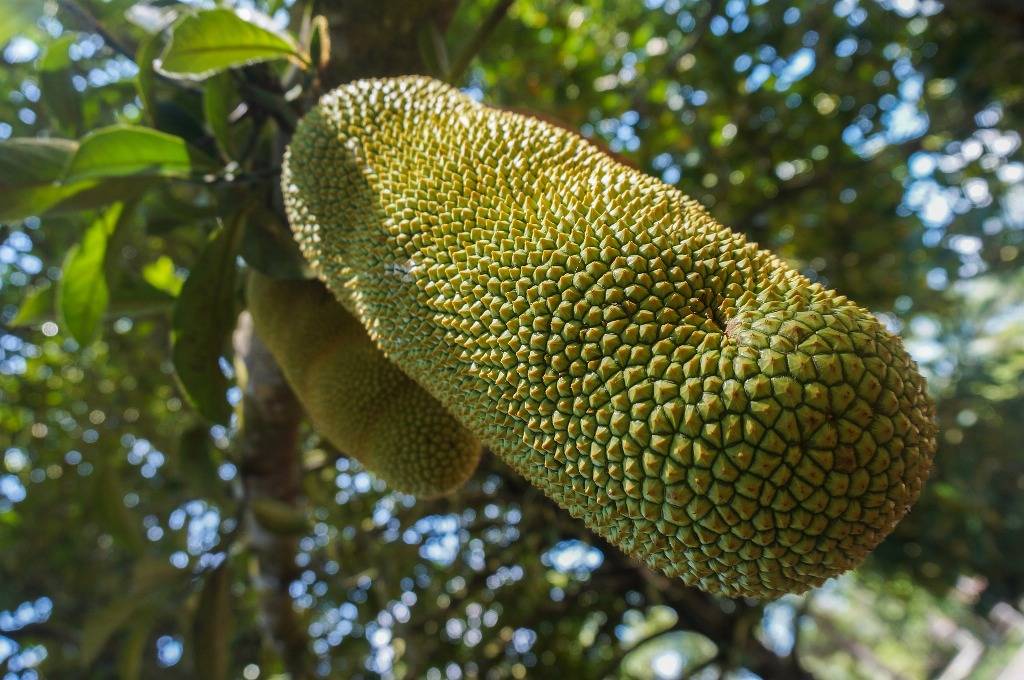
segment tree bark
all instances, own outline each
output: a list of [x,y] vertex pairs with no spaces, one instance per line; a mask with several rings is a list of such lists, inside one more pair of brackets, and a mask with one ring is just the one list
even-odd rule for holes
[[357,78],[380,77],[423,73],[420,44],[422,32],[432,23],[443,35],[458,4],[458,0],[345,0],[318,0],[315,4],[315,12],[324,16],[328,22],[331,45],[331,61],[324,74],[324,86],[330,88]]
[[[243,395],[238,443],[247,508],[245,520],[258,567],[257,586],[260,592],[264,634],[278,650],[293,680],[313,677],[315,661],[310,649],[307,627],[295,607],[288,587],[302,573],[294,561],[299,547],[296,537],[272,532],[260,524],[252,508],[267,500],[300,513],[303,504],[301,452],[297,435],[304,413],[272,355],[254,332],[249,314],[242,314],[233,340]],[[419,33],[426,22],[432,22],[443,33],[457,5],[457,0],[318,0],[315,10],[327,19],[331,43],[331,60],[322,73],[324,86],[331,87],[355,78],[423,72],[418,44]]]
[[302,500],[302,470],[298,434],[303,412],[275,361],[253,330],[250,315],[243,313],[233,338],[242,394],[241,421],[237,443],[241,461],[241,473],[247,505],[245,523],[251,546],[257,561],[256,589],[261,593],[262,624],[265,634],[278,650],[291,676],[296,680],[312,677],[313,667],[305,625],[295,608],[289,592],[290,583],[298,579],[300,571],[295,561],[298,546],[297,537],[272,532],[261,524],[252,509],[265,501],[282,504],[300,513]]

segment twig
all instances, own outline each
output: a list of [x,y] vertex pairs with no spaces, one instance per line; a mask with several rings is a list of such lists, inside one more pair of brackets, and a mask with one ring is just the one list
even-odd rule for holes
[[472,61],[483,47],[487,40],[503,19],[515,0],[499,0],[498,4],[491,11],[479,28],[477,32],[455,59],[446,79],[450,83],[455,84],[460,81]]
[[289,133],[293,132],[298,121],[298,115],[287,103],[284,99],[269,91],[252,84],[241,78],[237,78],[237,84],[246,101],[254,105],[274,118],[282,128]]
[[74,16],[91,31],[101,36],[104,42],[113,50],[134,62],[136,58],[134,49],[119,40],[94,16],[84,7],[75,0],[58,0],[58,6]]

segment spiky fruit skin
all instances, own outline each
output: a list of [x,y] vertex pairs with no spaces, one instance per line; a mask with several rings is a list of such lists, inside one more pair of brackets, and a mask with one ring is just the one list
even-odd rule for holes
[[614,161],[579,136],[530,117],[485,107],[447,86],[424,77],[355,81],[327,95],[300,123],[286,157],[282,182],[290,221],[304,257],[390,358],[423,385],[505,461],[587,526],[645,564],[711,592],[768,599],[808,589],[858,564],[891,530],[918,496],[936,448],[933,409],[916,368],[898,340],[866,310],[800,275],[776,257],[715,222],[704,208],[672,187]]
[[316,430],[342,452],[352,456],[394,489],[425,498],[439,497],[458,488],[472,475],[483,449],[477,439],[447,412],[439,402],[386,359],[369,338],[361,324],[340,305],[319,281],[277,281],[252,271],[248,287],[248,303],[256,332],[273,354]]

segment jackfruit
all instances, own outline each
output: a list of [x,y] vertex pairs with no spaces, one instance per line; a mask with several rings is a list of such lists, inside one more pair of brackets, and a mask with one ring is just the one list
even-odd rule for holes
[[473,473],[483,449],[477,439],[444,410],[440,403],[385,358],[368,337],[360,323],[343,309],[319,281],[278,281],[252,271],[246,295],[255,330],[276,359],[317,432],[342,451],[355,458],[394,489],[425,498],[441,496],[458,488]]
[[352,82],[324,96],[299,124],[284,161],[282,184],[290,224],[306,260],[388,357],[425,388],[508,464],[598,534],[651,567],[713,593],[769,599],[806,590],[856,565],[888,534],[919,495],[935,450],[933,411],[922,377],[896,337],[865,309],[799,274],[773,255],[717,223],[701,205],[667,184],[618,163],[581,137],[531,117],[489,108],[435,80],[406,77]]

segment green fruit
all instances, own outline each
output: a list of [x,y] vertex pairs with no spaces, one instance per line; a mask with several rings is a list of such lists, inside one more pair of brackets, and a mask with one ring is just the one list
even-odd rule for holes
[[441,404],[393,365],[372,343],[360,323],[341,307],[319,281],[277,281],[252,271],[249,281],[248,302],[256,332],[274,355],[317,432],[342,451],[355,458],[394,489],[422,497],[436,497],[455,490],[472,475],[481,454],[481,446],[474,436],[445,411]]
[[767,598],[805,590],[856,565],[888,534],[919,495],[935,450],[934,412],[922,379],[902,346],[869,312],[802,276],[773,255],[717,223],[701,205],[660,181],[621,165],[575,134],[532,118],[483,106],[444,84],[423,77],[356,81],[326,95],[299,125],[284,162],[283,189],[291,225],[306,260],[392,361],[438,399],[500,457],[574,516],[638,560],[710,592]]

